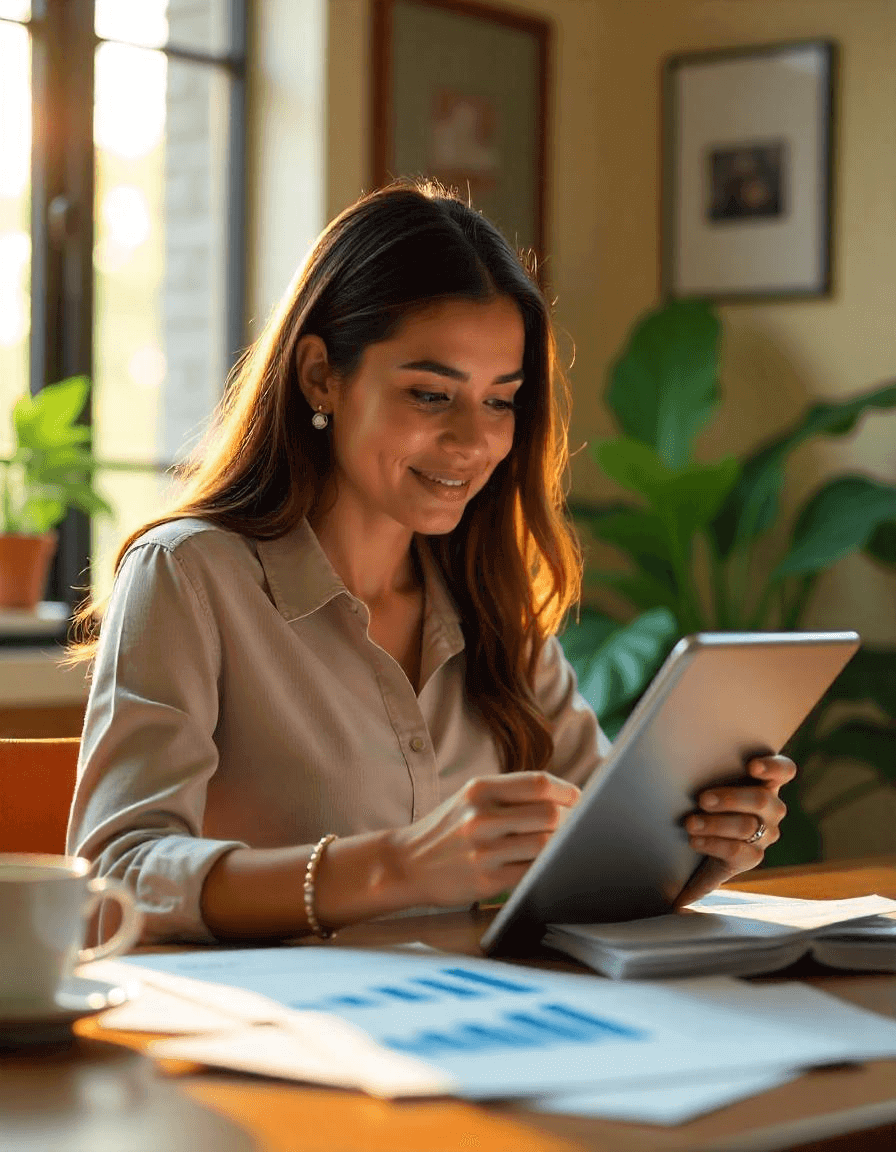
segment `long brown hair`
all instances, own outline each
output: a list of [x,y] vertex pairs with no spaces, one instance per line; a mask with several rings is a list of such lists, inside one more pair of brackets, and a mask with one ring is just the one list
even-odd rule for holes
[[[556,630],[580,592],[581,560],[577,539],[566,517],[563,486],[567,471],[568,386],[559,367],[548,307],[533,277],[498,230],[474,210],[438,186],[400,183],[365,196],[335,219],[322,234],[259,337],[237,367],[208,437],[184,470],[185,489],[173,509],[127,538],[118,555],[116,570],[129,546],[147,529],[181,516],[199,517],[252,538],[276,538],[290,531],[316,506],[332,466],[330,437],[311,428],[311,410],[299,386],[294,352],[300,337],[311,333],[323,339],[331,368],[344,379],[351,376],[367,346],[389,338],[410,311],[444,298],[487,300],[501,294],[517,302],[525,327],[524,379],[516,398],[516,424],[512,450],[467,507],[458,528],[427,540],[460,613],[466,643],[466,694],[492,732],[506,770],[547,768],[554,748],[550,730],[532,695],[535,669],[547,638]],[[74,659],[90,658],[96,641],[73,646]],[[86,604],[76,617],[82,627],[96,616],[96,605]]]

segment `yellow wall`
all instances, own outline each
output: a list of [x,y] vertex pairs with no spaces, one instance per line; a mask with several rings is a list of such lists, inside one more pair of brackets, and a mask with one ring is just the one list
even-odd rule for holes
[[[658,288],[659,82],[661,60],[669,53],[799,38],[832,38],[841,44],[835,234],[835,295],[821,301],[725,306],[724,412],[702,447],[705,452],[744,450],[788,424],[814,398],[840,398],[896,375],[896,4],[893,0],[521,0],[509,6],[554,20],[555,39],[548,249],[560,328],[575,345],[573,446],[613,430],[601,400],[607,368],[635,318],[656,301]],[[368,6],[366,0],[328,0],[328,216],[337,212],[369,184],[369,93]],[[896,640],[896,580],[861,559],[849,559],[825,576],[813,605],[811,624],[856,627],[871,640]],[[896,482],[896,415],[872,418],[852,439],[805,446],[793,460],[784,505],[789,510],[831,470],[855,469]],[[585,451],[574,459],[574,493],[584,498],[605,496],[608,490]]]
[[[633,319],[655,299],[657,278],[658,84],[660,61],[668,53],[800,38],[831,38],[841,44],[834,242],[836,284],[833,297],[821,301],[725,306],[724,415],[706,448],[743,450],[787,425],[813,398],[836,399],[896,376],[896,3],[886,0],[617,0],[601,5],[607,16],[593,96],[602,111],[597,149],[602,165],[595,250],[601,254],[592,300],[594,323],[587,363],[600,376]],[[813,624],[856,627],[869,639],[896,640],[896,581],[862,559],[850,559],[825,576],[812,609]],[[850,468],[896,482],[896,416],[874,417],[852,439],[807,445],[792,462],[785,507],[791,508],[832,469]],[[606,426],[597,394],[578,374],[576,428],[581,435]],[[600,492],[600,482],[585,460],[576,473],[577,492]]]

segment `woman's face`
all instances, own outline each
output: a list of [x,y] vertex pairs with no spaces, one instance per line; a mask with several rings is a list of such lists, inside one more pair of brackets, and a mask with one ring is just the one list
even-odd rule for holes
[[384,516],[416,533],[447,534],[457,526],[468,502],[482,489],[496,467],[511,451],[515,423],[513,400],[523,378],[524,326],[518,306],[509,298],[500,297],[484,303],[460,300],[441,301],[405,318],[392,338],[367,347],[354,374],[337,385],[332,412],[332,431],[339,503],[349,499],[367,516]]

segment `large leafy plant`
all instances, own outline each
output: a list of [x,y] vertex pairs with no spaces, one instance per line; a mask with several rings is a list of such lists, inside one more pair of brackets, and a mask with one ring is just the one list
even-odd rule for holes
[[73,377],[45,387],[34,396],[26,394],[17,399],[13,409],[14,452],[11,457],[0,460],[0,533],[42,534],[51,530],[63,520],[69,508],[76,508],[90,515],[112,514],[111,507],[92,485],[96,464],[90,448],[90,428],[76,422],[86,403],[90,382],[84,377]]
[[[562,638],[586,695],[612,735],[679,635],[701,630],[798,630],[821,572],[843,558],[859,551],[880,564],[896,565],[896,487],[860,474],[836,475],[809,496],[789,525],[781,524],[781,498],[788,455],[810,437],[848,435],[867,412],[896,409],[896,381],[837,403],[814,404],[788,429],[744,458],[697,459],[696,438],[719,409],[719,319],[710,305],[700,301],[675,301],[641,319],[612,368],[606,398],[622,434],[591,446],[595,462],[628,496],[603,506],[575,507],[576,517],[589,533],[624,557],[624,566],[586,569],[587,587],[612,591],[614,604],[628,604],[626,612],[585,609],[579,621]],[[878,673],[885,656],[860,652],[851,669],[799,733],[793,751],[807,767],[787,796],[792,815],[776,853],[778,861],[813,859],[819,852],[818,824],[802,802],[829,758],[846,752],[871,766],[876,783],[896,780],[896,684],[890,696]],[[850,699],[873,702],[876,718],[833,723],[830,703]]]

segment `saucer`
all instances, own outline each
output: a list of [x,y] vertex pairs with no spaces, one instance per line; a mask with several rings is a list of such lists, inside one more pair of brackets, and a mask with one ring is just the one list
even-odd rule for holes
[[0,1048],[8,1049],[33,1044],[53,1043],[70,1038],[72,1024],[78,1020],[124,1003],[130,998],[129,992],[119,985],[104,981],[72,976],[65,980],[57,992],[53,1004],[37,1008],[24,1007],[19,1011],[10,1011],[10,1006],[0,1003]]

